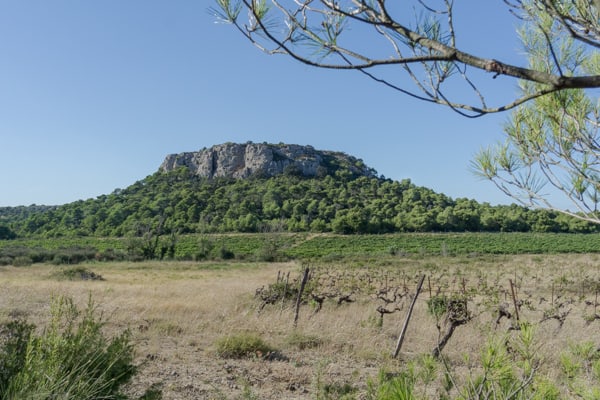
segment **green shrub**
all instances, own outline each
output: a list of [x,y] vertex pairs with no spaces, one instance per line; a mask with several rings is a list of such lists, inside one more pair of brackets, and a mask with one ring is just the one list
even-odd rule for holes
[[54,255],[51,261],[54,265],[69,264],[78,264],[82,262],[95,259],[97,254],[97,250],[92,247],[88,247],[75,246],[71,247],[62,247],[54,251]]
[[214,247],[214,242],[207,237],[203,236],[198,239],[198,245],[196,253],[194,257],[197,260],[203,260],[209,258]]
[[100,275],[93,272],[86,268],[82,267],[72,267],[70,268],[65,268],[58,271],[53,274],[54,277],[60,280],[105,280]]
[[0,397],[4,400],[33,399],[125,399],[118,389],[136,373],[133,363],[133,350],[128,330],[110,340],[102,334],[103,322],[95,316],[96,308],[90,298],[86,308],[81,312],[69,298],[61,297],[54,300],[51,307],[51,321],[42,335],[34,335],[29,325],[18,323],[8,327],[3,336],[2,353],[9,356],[2,357],[2,385],[0,389]]
[[318,347],[322,344],[322,340],[318,336],[314,335],[300,333],[300,332],[295,331],[286,337],[285,343],[289,346],[294,347],[301,350]]
[[258,250],[256,254],[256,258],[260,261],[269,262],[273,262],[278,261],[281,257],[279,250],[279,245],[275,240],[271,239],[267,239],[264,243]]
[[29,266],[33,263],[32,259],[28,256],[18,256],[13,259],[12,264],[13,266],[18,267],[25,266]]
[[448,302],[448,298],[444,295],[436,295],[427,300],[427,308],[429,313],[437,319],[441,317],[447,310]]
[[162,391],[160,387],[160,384],[155,384],[150,387],[145,392],[138,400],[161,400],[162,398]]
[[367,400],[413,400],[416,398],[414,394],[415,378],[410,371],[403,371],[396,375],[390,375],[380,370],[377,381],[368,380]]
[[124,251],[111,248],[109,248],[95,254],[94,259],[98,261],[122,261],[126,259],[128,255]]
[[35,326],[19,319],[3,324],[0,328],[0,394],[7,387],[11,378],[19,373],[23,368],[25,360],[27,348],[30,338]]
[[243,333],[239,334],[231,335],[218,339],[215,344],[217,355],[223,358],[234,358],[257,357],[261,358],[266,356],[273,351],[273,348],[264,342],[262,338],[256,334],[252,333]]
[[230,250],[223,246],[219,250],[219,255],[221,259],[226,260],[233,259],[236,257],[235,256],[234,252]]
[[316,398],[319,400],[350,400],[356,398],[356,393],[357,389],[350,384],[346,382],[344,383],[322,383],[317,389],[317,393]]

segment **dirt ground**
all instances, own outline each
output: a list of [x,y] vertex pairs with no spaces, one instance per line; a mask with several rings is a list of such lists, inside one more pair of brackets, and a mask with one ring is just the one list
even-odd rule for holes
[[[366,398],[367,382],[376,378],[380,370],[393,371],[420,354],[431,352],[439,338],[436,321],[427,310],[427,299],[441,292],[469,292],[470,321],[457,329],[443,352],[458,370],[469,368],[468,353],[474,359],[489,336],[507,333],[514,322],[514,300],[519,301],[520,318],[536,323],[538,340],[550,365],[571,342],[598,341],[597,297],[600,265],[596,256],[571,255],[567,256],[523,256],[474,259],[443,258],[407,260],[391,260],[384,266],[365,265],[348,267],[351,272],[343,285],[336,283],[344,277],[345,266],[315,266],[333,272],[323,273],[322,293],[328,285],[341,293],[352,293],[352,302],[338,303],[333,295],[317,313],[314,303],[301,306],[298,327],[293,326],[294,304],[280,303],[268,305],[259,312],[260,302],[255,296],[256,289],[267,286],[289,272],[291,280],[300,276],[303,267],[295,263],[142,263],[88,264],[84,265],[105,280],[68,281],[57,279],[54,274],[61,266],[0,267],[0,321],[21,315],[39,326],[45,325],[52,296],[69,295],[83,307],[91,296],[107,322],[107,334],[129,328],[133,334],[139,371],[127,390],[134,398],[152,387],[161,391],[163,400],[214,399],[293,399],[340,398],[347,390],[356,399]],[[218,357],[215,345],[221,337],[239,333],[256,333],[277,351],[236,360]],[[359,292],[367,279],[371,288],[403,287],[407,294],[397,303],[399,311],[385,315],[381,325],[377,306],[386,306],[375,293]],[[391,357],[417,281],[421,273],[427,277],[407,330],[406,338],[398,359]],[[511,320],[503,318],[497,322],[499,305],[505,306],[513,315]],[[310,346],[300,346],[297,338],[310,340]],[[517,293],[514,299],[510,290],[511,281]]]

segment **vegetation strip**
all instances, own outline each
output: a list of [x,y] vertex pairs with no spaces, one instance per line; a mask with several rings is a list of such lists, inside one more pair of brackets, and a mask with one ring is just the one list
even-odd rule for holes
[[[56,264],[77,264],[84,261],[141,261],[145,259],[171,259],[195,261],[206,260],[225,260],[230,259],[267,261],[324,259],[333,260],[351,257],[394,256],[403,257],[426,256],[474,256],[490,254],[537,254],[592,253],[600,252],[600,234],[484,233],[438,234],[402,234],[373,235],[297,234],[237,234],[185,235],[175,238],[157,238],[150,243],[141,238],[74,238],[20,239],[0,242],[0,265],[18,264],[23,265],[40,262],[48,262]],[[149,244],[157,244],[148,250]]]

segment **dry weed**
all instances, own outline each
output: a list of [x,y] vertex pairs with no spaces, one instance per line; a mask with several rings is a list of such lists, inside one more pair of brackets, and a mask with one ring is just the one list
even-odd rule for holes
[[[164,399],[231,398],[252,392],[262,399],[303,399],[316,397],[315,383],[349,385],[363,391],[368,378],[376,376],[381,369],[393,370],[401,363],[433,350],[446,321],[437,320],[427,311],[427,300],[439,293],[468,295],[472,320],[457,329],[443,353],[458,373],[466,376],[490,336],[507,334],[516,321],[509,281],[514,282],[521,319],[538,325],[537,339],[548,366],[560,362],[561,350],[573,343],[596,340],[599,321],[591,317],[599,309],[600,269],[597,255],[555,255],[549,256],[514,256],[459,258],[389,259],[385,267],[321,265],[317,269],[358,276],[351,285],[364,285],[366,273],[379,277],[371,285],[405,285],[410,294],[402,298],[400,311],[385,315],[382,325],[377,312],[378,299],[367,291],[353,295],[353,302],[339,304],[334,300],[325,300],[319,313],[311,304],[302,305],[298,327],[293,328],[293,303],[268,305],[259,313],[259,302],[254,296],[256,289],[274,282],[280,271],[297,278],[302,268],[294,263],[184,263],[168,262],[87,264],[87,268],[103,276],[104,281],[58,281],[51,276],[58,266],[0,267],[0,320],[23,316],[40,327],[44,325],[51,297],[61,294],[70,296],[80,305],[85,304],[90,293],[104,314],[108,330],[132,329],[141,370],[130,392],[156,384],[163,389]],[[226,335],[249,333],[258,335],[279,352],[280,357],[233,360],[217,357],[214,344]],[[408,302],[420,273],[428,276],[410,322],[399,360],[392,359],[391,355],[406,312]],[[496,324],[498,306],[506,302],[512,319],[502,318]],[[568,311],[563,323],[558,319]],[[549,377],[557,372],[548,370]]]

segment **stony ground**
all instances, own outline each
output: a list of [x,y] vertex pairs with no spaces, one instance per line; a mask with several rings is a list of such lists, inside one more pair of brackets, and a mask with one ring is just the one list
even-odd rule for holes
[[[205,263],[90,264],[85,266],[105,280],[68,281],[55,279],[56,266],[4,267],[0,268],[0,320],[16,315],[24,316],[43,327],[52,296],[67,294],[83,305],[91,294],[106,319],[108,333],[131,329],[135,343],[139,373],[128,388],[130,394],[140,396],[149,388],[161,390],[163,400],[212,399],[295,399],[340,398],[344,392],[352,392],[354,398],[366,398],[367,382],[375,378],[380,370],[399,370],[405,362],[433,349],[439,337],[435,319],[427,312],[427,299],[439,292],[473,291],[469,305],[473,318],[467,325],[459,327],[444,351],[458,371],[470,368],[464,354],[476,359],[487,336],[507,333],[514,320],[503,319],[496,323],[498,305],[514,310],[509,281],[515,283],[522,318],[537,323],[540,345],[549,360],[560,358],[559,351],[575,341],[596,340],[599,320],[596,316],[598,284],[593,288],[585,283],[600,282],[598,260],[591,256],[532,256],[504,257],[476,260],[445,258],[386,262],[385,286],[406,286],[408,293],[414,291],[416,279],[423,272],[427,277],[422,295],[416,306],[399,359],[392,359],[391,355],[408,306],[410,295],[398,302],[400,311],[384,316],[383,326],[379,326],[378,306],[383,304],[373,295],[353,294],[353,302],[338,304],[333,298],[324,302],[322,311],[315,313],[315,304],[302,306],[297,329],[293,327],[293,306],[289,304],[268,305],[259,313],[260,302],[255,298],[256,289],[275,282],[278,275],[299,276],[302,269],[299,264]],[[270,354],[260,354],[240,359],[221,358],[217,355],[215,343],[228,334],[256,333],[277,351]],[[353,288],[377,275],[378,266],[354,267]],[[342,275],[337,272],[327,275],[331,281],[340,280]],[[335,265],[336,272],[345,267]]]

